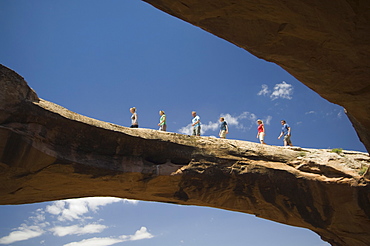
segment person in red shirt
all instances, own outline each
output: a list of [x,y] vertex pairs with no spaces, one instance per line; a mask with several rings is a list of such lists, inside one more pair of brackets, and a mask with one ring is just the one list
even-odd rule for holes
[[264,140],[265,134],[265,130],[264,125],[262,120],[257,120],[258,128],[257,127],[258,132],[257,134],[257,138],[259,138],[261,144],[266,144]]

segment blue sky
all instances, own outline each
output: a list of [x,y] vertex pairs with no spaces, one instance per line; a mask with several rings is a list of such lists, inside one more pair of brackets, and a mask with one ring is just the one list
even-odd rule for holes
[[[0,0],[0,63],[22,75],[41,98],[58,104],[83,115],[124,126],[130,126],[130,107],[137,107],[140,127],[156,129],[159,121],[158,110],[164,110],[167,115],[168,131],[188,134],[191,120],[191,111],[195,110],[201,118],[204,136],[217,136],[219,129],[218,118],[223,115],[230,126],[227,138],[257,142],[256,136],[257,130],[256,119],[265,120],[267,144],[282,146],[283,142],[277,139],[281,130],[280,120],[285,119],[292,128],[292,141],[294,145],[309,148],[340,148],[351,150],[365,151],[342,108],[323,99],[278,66],[255,57],[244,50],[200,29],[166,14],[138,0],[77,0],[55,1]],[[71,220],[60,220],[60,215],[49,213],[50,206],[55,206],[56,202],[14,206],[0,206],[0,244],[11,245],[84,245],[83,240],[96,240],[96,245],[222,245],[227,242],[231,245],[293,245],[325,245],[316,234],[304,229],[291,227],[260,219],[250,215],[215,209],[144,202],[131,202],[109,198],[103,198],[100,205],[89,207],[90,200],[81,200],[83,205],[75,207],[86,212]],[[70,201],[63,201],[67,213],[69,209]],[[13,241],[21,235],[25,235],[23,240]]]
[[[305,229],[292,227],[256,218],[251,215],[205,207],[185,206],[138,201],[126,200],[115,198],[83,198],[44,203],[15,206],[5,206],[0,212],[1,218],[9,217],[8,223],[0,222],[0,245],[15,245],[19,246],[40,245],[90,246],[115,245],[155,245],[172,246],[195,245],[252,245],[282,245],[325,246],[330,245],[320,240],[316,234]],[[6,214],[5,210],[13,215]]]

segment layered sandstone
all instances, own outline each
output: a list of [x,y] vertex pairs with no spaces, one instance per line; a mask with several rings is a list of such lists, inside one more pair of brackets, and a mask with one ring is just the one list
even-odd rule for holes
[[260,0],[256,1],[236,0],[143,0],[168,13],[201,28],[246,50],[258,57],[277,64],[286,70],[300,81],[329,101],[343,106],[347,110],[348,115],[360,138],[369,152],[370,150],[370,21],[370,1],[364,0],[293,0]]
[[352,245],[361,246],[370,245],[370,175],[368,169],[370,162],[368,154],[357,152],[345,151],[338,153],[322,150],[268,146],[242,141],[190,136],[146,129],[132,129],[100,121],[79,115],[62,107],[38,98],[35,92],[29,88],[23,78],[5,67],[0,66],[0,138],[0,204],[20,204],[78,197],[97,196],[106,196],[189,205],[207,206],[253,214],[259,217],[294,226],[307,228],[319,234],[323,239],[334,245]]

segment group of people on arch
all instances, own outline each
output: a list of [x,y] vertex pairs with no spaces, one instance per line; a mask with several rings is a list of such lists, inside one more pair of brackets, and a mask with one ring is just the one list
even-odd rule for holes
[[[291,139],[291,128],[285,120],[281,120],[281,126],[282,124],[281,132],[277,139],[283,138],[284,146],[293,146]],[[201,136],[201,123],[199,114],[197,115],[196,111],[192,111],[192,124],[191,122],[192,130],[192,136]],[[258,125],[257,130],[257,134],[256,138],[258,138],[261,144],[266,144],[265,139],[265,128],[264,124],[262,120],[258,119],[257,122]],[[221,138],[226,139],[226,136],[229,132],[229,128],[227,123],[224,117],[219,118],[220,123],[220,127],[219,136]],[[158,125],[160,131],[167,131],[166,114],[162,109],[159,113],[160,117]],[[131,128],[139,128],[138,120],[138,116],[135,107],[131,107],[130,111],[132,115],[131,118]]]

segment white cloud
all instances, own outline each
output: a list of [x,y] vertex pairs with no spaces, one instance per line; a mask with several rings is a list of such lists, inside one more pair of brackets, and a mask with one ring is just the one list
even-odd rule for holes
[[0,244],[10,244],[15,242],[22,241],[37,237],[42,235],[45,232],[38,226],[32,226],[22,225],[21,227],[17,228],[17,230],[12,232],[7,236],[0,238]]
[[100,238],[96,237],[88,239],[85,239],[81,241],[77,242],[73,242],[63,245],[66,246],[107,246],[127,241],[134,241],[153,238],[154,236],[150,233],[148,232],[146,227],[141,227],[140,229],[136,231],[134,235],[122,235],[118,237],[114,238],[115,237],[108,237]]
[[202,124],[201,127],[201,133],[204,134],[206,133],[204,132],[211,131],[215,131],[219,129],[219,123],[217,122],[213,122],[209,121],[208,124]]
[[94,211],[98,210],[100,206],[105,206],[112,203],[120,202],[123,200],[119,198],[109,197],[92,197],[88,198],[83,198],[78,200],[84,200],[89,208]]
[[269,95],[269,97],[273,100],[275,100],[279,98],[288,99],[292,99],[293,91],[293,86],[290,84],[288,84],[284,81],[281,82],[283,83],[277,84],[275,85],[272,92],[269,90],[267,85],[265,84],[262,85],[262,89],[256,94],[260,96],[265,96]]
[[272,116],[266,116],[268,117],[264,120],[263,121],[265,125],[270,125],[272,118]]
[[96,212],[99,208],[99,207],[107,205],[113,203],[123,201],[119,198],[107,197],[89,197],[91,198],[70,199],[62,201],[57,201],[50,205],[46,207],[46,211],[54,215],[59,215],[58,218],[59,221],[67,221],[65,220],[71,221],[82,218],[81,216],[91,211]]
[[131,205],[136,205],[140,202],[138,200],[126,199],[122,199],[122,202],[124,203],[133,204]]
[[282,83],[278,84],[276,84],[272,93],[270,96],[271,99],[274,100],[279,98],[290,99],[288,100],[292,99],[293,90],[293,86],[291,84],[287,84],[284,80]]
[[[257,117],[255,114],[248,112],[244,112],[237,116],[232,116],[229,114],[221,114],[221,117],[224,117],[229,126],[234,126],[239,129],[250,129],[250,125],[254,123],[257,119]],[[246,127],[242,122],[242,120],[246,120],[246,123],[247,121],[249,127]]]
[[53,232],[53,236],[54,235],[61,237],[68,235],[81,235],[86,234],[99,233],[103,231],[103,230],[107,228],[107,226],[99,224],[89,224],[82,227],[78,226],[79,225],[67,226],[57,226],[49,230]]
[[188,135],[192,135],[192,125],[191,123],[186,126],[179,129],[178,132],[182,134]]
[[[208,124],[201,123],[201,135],[203,135],[208,131],[216,131],[219,127],[219,123],[215,122],[213,122],[209,121]],[[191,123],[186,126],[179,129],[178,132],[182,134],[188,135],[192,135],[193,131],[193,127]]]
[[102,238],[94,237],[95,238],[85,239],[84,240],[77,242],[73,242],[63,245],[66,246],[107,246],[123,242],[123,240],[118,238],[112,238],[106,237]]
[[271,91],[269,90],[267,85],[265,84],[263,84],[262,87],[261,91],[258,92],[257,95],[261,95],[265,96],[269,94],[270,94]]
[[46,207],[46,212],[48,212],[52,214],[57,215],[61,213],[62,213],[63,210],[65,205],[65,201],[55,201],[57,202],[53,202],[53,204]]
[[136,231],[134,235],[128,237],[129,241],[133,241],[145,239],[149,239],[153,237],[153,235],[152,234],[148,232],[146,227],[141,227],[140,229]]
[[[233,116],[229,114],[221,114],[220,117],[224,117],[229,127],[234,127],[241,130],[248,130],[252,128],[255,124],[257,119],[257,116],[253,113],[248,112],[244,112],[239,115],[235,116]],[[207,133],[205,132],[212,131],[219,131],[220,124],[217,117],[217,121],[214,122],[210,121],[206,124],[202,123],[201,126],[201,135],[203,135]],[[179,133],[188,135],[192,135],[192,128],[191,124],[188,124],[188,125],[178,130]],[[267,116],[265,124],[269,125],[272,118],[271,116]],[[230,131],[232,130],[231,128]]]
[[70,220],[71,221],[75,219],[80,219],[80,215],[81,216],[86,213],[89,212],[87,201],[83,199],[72,199],[74,200],[69,200],[65,201],[65,208],[63,208],[58,219],[62,221],[66,220]]
[[[40,208],[34,211],[30,217],[20,227],[16,228],[8,235],[0,238],[0,244],[10,244],[15,242],[28,240],[42,235],[48,233],[60,237],[71,235],[82,235],[96,233],[100,233],[108,227],[99,223],[95,222],[85,225],[83,225],[86,219],[95,219],[91,217],[86,217],[87,213],[93,212],[96,213],[102,207],[114,203],[121,202],[124,204],[131,204],[136,205],[139,201],[135,200],[123,199],[108,197],[93,197],[89,198],[72,199],[54,202],[44,208]],[[134,234],[136,235],[126,236],[128,240],[137,240],[143,238],[150,238],[151,234],[147,232],[145,227],[143,227]],[[118,237],[110,242],[122,242],[123,238]],[[79,220],[77,222],[83,224],[77,225],[70,225],[71,221]],[[110,245],[108,240],[102,240],[108,243],[104,244],[95,244],[98,245]],[[96,245],[94,244],[85,244],[88,245]],[[98,238],[98,242],[102,241]]]
[[309,112],[304,113],[306,114],[315,114],[317,112],[313,111],[309,111]]

